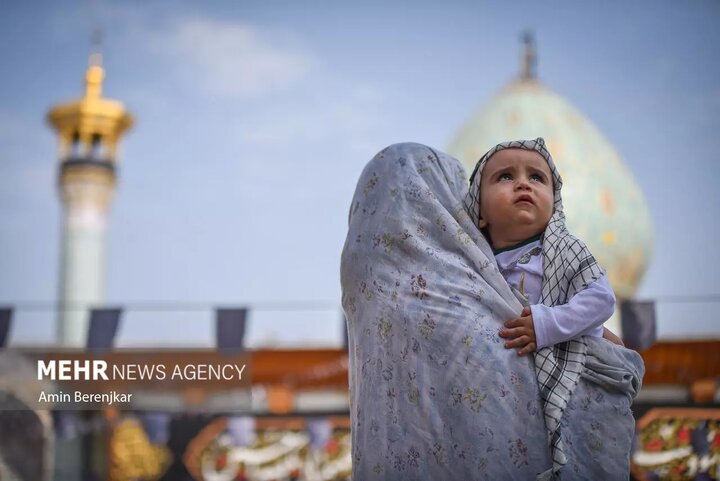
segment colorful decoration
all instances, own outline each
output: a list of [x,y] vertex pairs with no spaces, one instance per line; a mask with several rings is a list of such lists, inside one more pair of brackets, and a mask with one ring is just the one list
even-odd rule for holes
[[661,480],[675,481],[708,480],[720,480],[720,409],[667,409],[657,408],[647,413],[638,423],[637,447],[632,456],[633,473],[638,479],[650,481]]
[[136,418],[124,418],[113,428],[110,440],[109,459],[110,468],[109,481],[155,481],[163,475],[169,466],[171,461],[170,451],[164,446],[155,445],[150,442],[141,423]]
[[275,429],[257,430],[254,443],[248,446],[238,446],[233,443],[233,438],[227,428],[227,419],[215,420],[191,442],[185,456],[185,462],[188,470],[200,481],[341,481],[350,479],[351,469],[350,432],[346,429],[335,429],[331,431],[328,439],[319,446],[312,435],[303,429],[296,430],[286,429],[279,430]]

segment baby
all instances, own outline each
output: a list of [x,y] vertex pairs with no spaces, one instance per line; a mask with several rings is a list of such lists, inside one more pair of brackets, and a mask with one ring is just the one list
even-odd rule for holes
[[[543,347],[547,347],[585,335],[603,337],[620,344],[620,339],[602,326],[612,314],[615,306],[615,296],[604,272],[582,242],[570,235],[565,228],[560,193],[562,181],[541,137],[535,140],[502,143],[496,146],[481,158],[470,180],[468,208],[491,245],[500,271],[510,285],[518,291],[526,306],[519,317],[505,322],[500,334],[506,341],[504,347],[518,349],[518,355],[525,355]],[[553,292],[554,280],[560,277],[570,280],[572,292]]]

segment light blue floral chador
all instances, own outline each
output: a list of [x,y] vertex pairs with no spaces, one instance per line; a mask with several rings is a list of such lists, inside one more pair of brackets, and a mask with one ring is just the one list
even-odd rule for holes
[[462,204],[467,192],[465,173],[457,160],[421,144],[393,144],[376,155],[362,172],[350,209],[349,228],[341,264],[342,300],[349,327],[350,382],[354,480],[531,480],[540,476],[564,479],[627,479],[630,445],[634,424],[629,406],[642,378],[642,362],[637,354],[602,339],[587,339],[583,369],[564,410],[559,427],[564,443],[565,466],[555,473],[533,357],[519,357],[514,349],[505,349],[498,333],[503,321],[517,317],[523,307],[498,270],[492,251]]

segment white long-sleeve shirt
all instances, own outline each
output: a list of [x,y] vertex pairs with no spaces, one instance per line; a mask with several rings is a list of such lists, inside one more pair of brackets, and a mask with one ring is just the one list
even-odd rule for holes
[[573,296],[566,304],[552,307],[539,304],[543,272],[543,261],[540,240],[536,240],[509,250],[503,250],[495,255],[496,261],[507,282],[527,298],[532,314],[536,338],[537,348],[546,347],[584,335],[603,337],[603,323],[608,320],[614,311],[616,299],[612,288],[604,275]]

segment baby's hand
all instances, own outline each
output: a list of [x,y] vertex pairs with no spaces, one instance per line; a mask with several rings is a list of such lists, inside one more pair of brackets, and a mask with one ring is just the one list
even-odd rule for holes
[[535,351],[537,347],[534,326],[530,307],[525,307],[522,312],[520,317],[510,320],[504,322],[504,326],[510,329],[504,329],[499,332],[500,337],[510,339],[504,344],[506,348],[520,348],[517,354],[521,356]]

